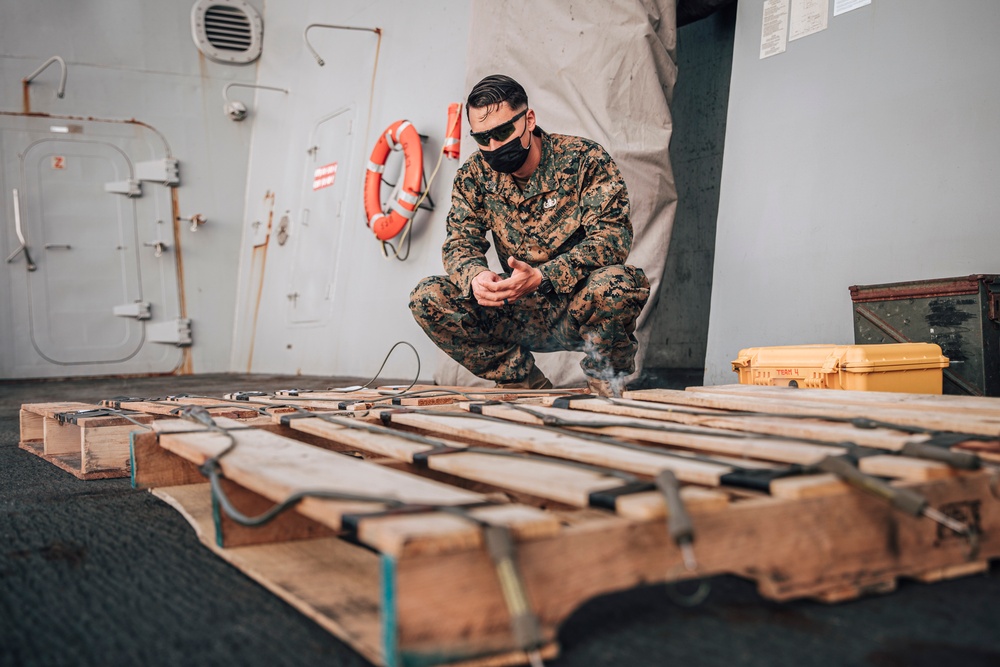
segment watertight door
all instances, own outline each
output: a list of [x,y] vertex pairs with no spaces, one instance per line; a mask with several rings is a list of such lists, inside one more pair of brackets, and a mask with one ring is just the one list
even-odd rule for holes
[[0,238],[6,260],[1,271],[8,289],[0,291],[0,336],[0,377],[38,377],[169,372],[180,364],[183,352],[175,343],[153,343],[178,322],[178,294],[170,189],[161,183],[144,182],[136,171],[140,163],[165,154],[162,139],[147,127],[133,124],[10,116],[0,116],[0,153],[3,163],[3,208],[6,227]]
[[355,110],[354,105],[342,108],[319,120],[313,130],[307,155],[304,185],[303,205],[295,240],[295,256],[288,298],[288,319],[291,324],[321,323],[327,320],[331,312],[335,273],[344,224],[344,215],[348,207],[348,194],[352,188],[361,189],[350,166],[353,137],[352,132]]

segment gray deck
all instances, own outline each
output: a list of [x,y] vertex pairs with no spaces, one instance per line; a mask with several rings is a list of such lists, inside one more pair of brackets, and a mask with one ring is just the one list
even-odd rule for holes
[[[151,397],[177,393],[218,395],[229,390],[320,388],[357,381],[344,379],[237,375],[0,383],[0,666],[105,665],[331,665],[344,666],[369,664],[352,650],[200,545],[188,524],[178,513],[146,492],[133,490],[127,479],[83,481],[18,448],[18,409],[21,403],[67,400],[89,402],[122,395]],[[747,665],[869,665],[874,667],[962,665],[966,667],[1000,666],[1000,567],[995,563],[990,573],[931,585],[904,581],[895,593],[832,606],[807,601],[778,604],[759,598],[752,583],[732,577],[714,577],[708,601],[692,609],[672,603],[661,585],[590,601],[566,623],[561,633],[563,655],[551,666],[684,665],[688,667]]]

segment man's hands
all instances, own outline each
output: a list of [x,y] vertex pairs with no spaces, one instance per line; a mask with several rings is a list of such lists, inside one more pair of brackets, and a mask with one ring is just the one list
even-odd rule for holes
[[473,294],[480,305],[487,307],[497,307],[516,302],[519,298],[536,291],[543,278],[541,271],[511,256],[507,262],[512,271],[510,278],[502,279],[495,273],[489,270],[482,271],[473,278],[472,285]]

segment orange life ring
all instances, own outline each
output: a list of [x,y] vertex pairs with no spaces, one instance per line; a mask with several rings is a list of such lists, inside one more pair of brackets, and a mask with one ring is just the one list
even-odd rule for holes
[[[420,197],[423,174],[423,159],[420,135],[408,120],[399,120],[392,124],[382,133],[372,151],[365,178],[364,200],[368,226],[379,240],[386,241],[397,235],[415,215],[417,203]],[[381,198],[382,173],[390,150],[403,150],[405,162],[405,173],[399,196],[395,202],[390,203],[388,213],[383,212]]]

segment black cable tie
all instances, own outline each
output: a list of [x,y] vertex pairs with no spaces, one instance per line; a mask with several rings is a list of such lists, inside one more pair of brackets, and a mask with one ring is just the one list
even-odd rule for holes
[[139,402],[152,402],[160,399],[154,399],[142,397],[116,396],[105,400],[101,402],[108,407],[116,409],[122,409],[121,404],[126,402],[130,403]]
[[838,446],[845,448],[846,452],[843,456],[849,459],[856,465],[860,459],[878,455],[884,455],[890,453],[883,449],[879,449],[863,446],[850,442],[838,443]]
[[719,484],[754,490],[769,492],[771,482],[777,479],[798,475],[807,470],[801,466],[793,465],[786,469],[738,469],[720,476]]
[[973,434],[966,434],[954,432],[942,432],[933,433],[929,439],[921,442],[920,444],[937,446],[947,448],[970,441],[997,441],[998,437],[985,436]]
[[255,391],[251,391],[247,392],[235,392],[231,395],[234,397],[230,400],[243,401],[249,401],[253,397],[265,397],[269,395],[267,392]]
[[[110,409],[108,408],[96,408],[94,409],[88,409],[77,411],[62,412],[54,414],[54,418],[61,424],[70,424],[77,425],[80,418],[90,418],[106,416],[122,416],[117,408]],[[129,414],[139,414],[133,412]]]
[[598,398],[590,394],[577,394],[575,395],[569,395],[557,397],[553,402],[552,407],[566,409],[571,408],[571,403],[575,401],[588,400],[594,400]]
[[491,400],[472,403],[470,403],[469,408],[469,412],[476,414],[483,414],[482,409],[485,406],[503,405],[503,401]]
[[613,511],[616,509],[616,501],[619,496],[641,493],[656,490],[655,484],[647,482],[634,482],[616,487],[592,492],[588,497],[589,506],[594,508],[605,509]]
[[468,448],[460,447],[454,447],[446,445],[441,445],[436,447],[413,454],[412,461],[413,464],[421,467],[427,467],[429,464],[428,459],[432,456],[443,454],[450,454],[455,453],[468,452]]
[[[350,536],[356,535],[359,529],[360,522],[367,519],[443,511],[440,506],[413,503],[415,504],[405,504],[380,510],[368,512],[346,513],[341,515],[341,531]],[[469,510],[484,507],[496,506],[495,502],[488,501],[449,506],[465,510]]]
[[320,413],[289,413],[280,416],[280,425],[288,426],[291,421],[299,419],[312,418],[317,418]]

